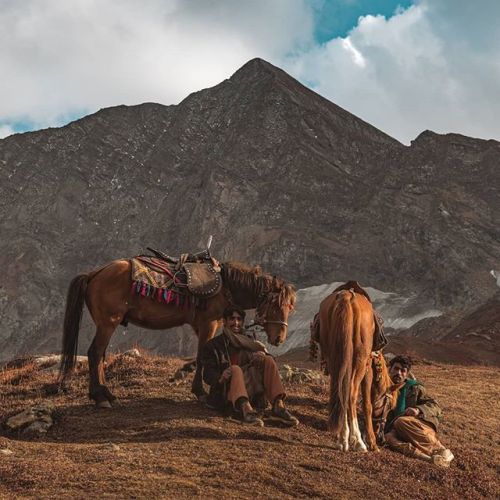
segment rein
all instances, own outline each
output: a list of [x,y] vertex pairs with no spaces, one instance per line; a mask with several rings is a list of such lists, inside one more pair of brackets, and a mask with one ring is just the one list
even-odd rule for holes
[[380,413],[380,417],[372,417],[373,422],[381,423],[385,423],[389,412],[385,410],[390,409],[392,397],[389,392],[385,392],[374,402],[373,407],[373,414]]
[[266,320],[262,318],[256,318],[258,319],[253,321],[255,322],[249,324],[246,328],[251,328],[257,326],[261,327],[263,328],[265,324],[279,324],[288,327],[288,323],[284,321],[278,320]]

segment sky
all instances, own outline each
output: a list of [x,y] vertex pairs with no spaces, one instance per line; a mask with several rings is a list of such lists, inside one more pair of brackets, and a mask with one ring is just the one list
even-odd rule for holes
[[474,137],[500,139],[500,0],[271,0],[0,0],[0,138],[19,132],[63,125],[105,107],[153,102],[175,105],[192,92],[212,86],[227,78],[251,58],[260,57],[280,67],[315,91],[406,144],[427,129],[440,133],[456,132]]

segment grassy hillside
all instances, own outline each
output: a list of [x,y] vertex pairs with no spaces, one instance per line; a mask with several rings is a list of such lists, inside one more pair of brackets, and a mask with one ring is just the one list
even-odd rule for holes
[[445,414],[441,439],[457,456],[450,469],[442,469],[384,450],[379,454],[341,453],[332,449],[326,427],[326,384],[288,385],[288,404],[301,421],[299,428],[287,429],[269,425],[263,428],[247,427],[211,411],[194,401],[189,392],[190,378],[171,384],[170,378],[183,361],[175,359],[145,356],[137,359],[118,357],[109,359],[107,370],[111,388],[120,399],[120,405],[110,410],[95,410],[87,399],[87,370],[84,365],[75,376],[69,393],[50,397],[44,395],[44,385],[54,380],[53,372],[40,370],[32,363],[0,371],[0,421],[34,403],[49,398],[56,406],[57,422],[48,433],[37,438],[9,433],[3,428],[0,435],[0,449],[10,449],[12,454],[0,454],[0,498],[87,498],[91,497],[148,498],[158,497],[183,498],[195,496],[253,498],[257,495],[267,498],[309,497],[324,498],[464,498],[495,497],[498,493],[499,433],[500,408],[497,400],[500,372],[497,368],[426,364],[416,365],[415,372],[442,404]]

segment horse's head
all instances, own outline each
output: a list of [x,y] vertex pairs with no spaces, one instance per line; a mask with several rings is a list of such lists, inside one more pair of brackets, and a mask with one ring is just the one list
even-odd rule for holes
[[294,308],[296,296],[293,286],[282,284],[280,289],[263,294],[259,299],[256,310],[255,317],[255,323],[263,327],[266,332],[269,343],[274,346],[278,346],[285,341],[288,331],[288,317]]
[[278,277],[263,273],[260,266],[251,267],[244,264],[230,262],[221,264],[221,270],[224,286],[228,288],[232,302],[250,309],[256,307],[255,324],[260,325],[266,331],[269,343],[276,346],[284,342],[286,338],[288,327],[288,316],[294,308],[296,297],[296,293],[294,287]]

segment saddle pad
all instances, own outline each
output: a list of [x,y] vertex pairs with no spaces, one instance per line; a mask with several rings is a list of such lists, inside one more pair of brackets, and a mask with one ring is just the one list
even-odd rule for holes
[[213,296],[220,292],[222,284],[222,280],[220,275],[211,264],[185,263],[183,267],[187,277],[187,285],[188,289],[193,295],[208,298]]
[[354,292],[362,295],[371,303],[372,301],[370,297],[366,291],[361,287],[357,281],[348,281],[348,282],[338,287],[332,292],[333,294],[343,290],[348,290],[352,289]]
[[170,289],[174,284],[174,274],[171,266],[163,260],[153,257],[140,256],[131,259],[132,269],[132,281],[138,283],[146,284],[156,289]]

